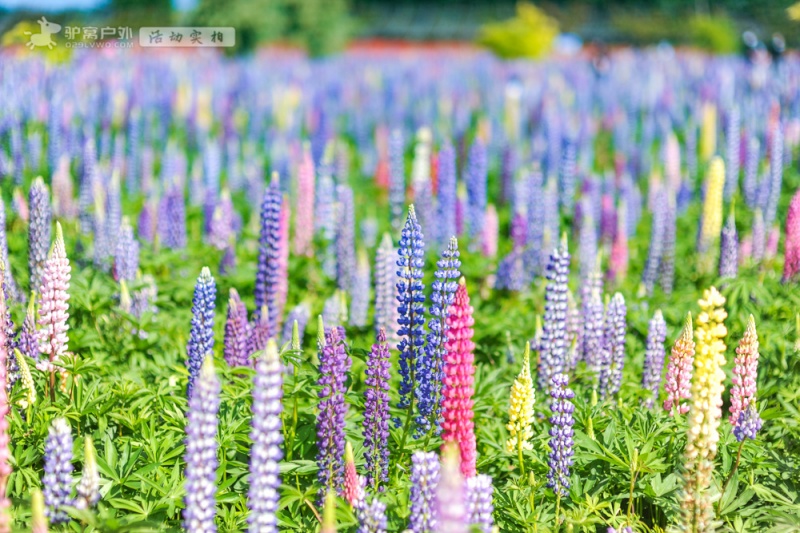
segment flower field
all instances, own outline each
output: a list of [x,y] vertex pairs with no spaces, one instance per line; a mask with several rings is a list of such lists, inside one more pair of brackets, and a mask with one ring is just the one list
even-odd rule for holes
[[467,49],[390,52],[357,51],[315,62],[283,50],[237,60],[202,54],[77,54],[69,62],[50,65],[34,54],[4,55],[0,65],[0,287],[0,531],[378,532],[448,533],[533,532],[800,531],[800,192],[800,60],[790,55],[774,63],[659,49],[619,49],[599,62],[580,56],[536,62],[503,62]]

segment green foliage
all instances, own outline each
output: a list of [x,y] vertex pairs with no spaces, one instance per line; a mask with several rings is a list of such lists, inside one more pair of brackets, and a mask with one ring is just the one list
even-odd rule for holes
[[692,36],[692,44],[700,48],[719,54],[733,53],[737,50],[739,43],[739,34],[736,26],[730,18],[725,16],[696,16],[690,20],[690,29]]
[[500,57],[508,59],[524,57],[531,58],[538,58],[544,56],[551,50],[553,43],[559,32],[558,23],[533,4],[521,1],[517,6],[517,16],[505,21],[485,24],[481,29],[478,42]]

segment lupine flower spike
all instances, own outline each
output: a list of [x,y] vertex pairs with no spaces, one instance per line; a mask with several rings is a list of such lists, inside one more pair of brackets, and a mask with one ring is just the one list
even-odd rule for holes
[[187,531],[212,533],[216,531],[215,518],[215,505],[217,457],[218,444],[217,440],[220,382],[215,373],[213,358],[210,354],[203,362],[194,384],[195,389],[189,398],[189,409],[187,414],[185,459],[186,463],[185,474],[185,486],[186,490],[185,507],[183,511],[184,527]]
[[100,482],[95,448],[91,436],[84,437],[84,458],[83,469],[80,481],[77,487],[77,498],[75,502],[75,506],[80,509],[89,509],[95,506],[100,498],[99,486]]
[[65,523],[70,520],[64,507],[72,505],[70,494],[72,487],[72,453],[73,441],[70,428],[64,418],[57,418],[52,422],[45,445],[44,470],[45,474],[42,481],[47,516],[51,524]]
[[34,181],[29,194],[30,213],[29,236],[29,258],[30,290],[38,290],[41,284],[51,238],[51,221],[52,215],[49,192],[42,178],[38,177]]
[[543,324],[543,332],[540,350],[540,359],[538,380],[540,389],[548,390],[552,382],[552,376],[561,372],[565,369],[568,350],[566,334],[568,304],[567,287],[570,259],[565,235],[559,247],[554,250],[547,267],[547,275],[548,283],[545,294],[545,312]]
[[793,197],[790,203],[786,221],[785,240],[785,260],[782,281],[785,283],[795,278],[800,270],[800,190]]
[[381,328],[378,333],[367,360],[366,378],[365,383],[367,388],[365,395],[363,429],[367,477],[367,484],[376,492],[383,490],[383,484],[388,481],[389,454],[388,444],[389,434],[388,422],[389,418],[389,384],[390,376],[389,349],[386,339],[385,331]]
[[7,484],[12,471],[10,460],[11,456],[9,431],[10,427],[8,416],[10,409],[8,394],[8,360],[10,356],[6,327],[8,311],[4,286],[6,269],[0,258],[0,324],[4,324],[0,328],[0,530],[4,533],[10,531],[11,518],[8,513],[11,503],[8,497]]
[[412,456],[410,505],[411,509],[409,529],[415,532],[429,532],[438,531],[437,526],[436,489],[439,484],[440,474],[440,465],[436,454],[432,452],[417,451]]
[[666,324],[660,310],[657,310],[653,318],[649,323],[642,383],[642,387],[649,394],[644,404],[651,409],[658,397],[664,363],[665,354],[664,343],[666,336]]
[[387,529],[386,508],[385,504],[374,498],[370,503],[362,506],[358,511],[359,527],[356,533],[386,533]]
[[336,533],[337,529],[336,524],[336,493],[330,488],[325,495],[324,499],[322,523],[320,533]]
[[446,444],[442,454],[442,463],[436,496],[437,506],[436,516],[437,524],[435,531],[439,533],[464,533],[469,527],[465,486],[464,478],[459,467],[459,453],[457,447],[453,444]]
[[691,399],[691,382],[695,353],[695,347],[691,313],[687,313],[683,328],[678,339],[673,346],[666,374],[665,389],[668,397],[664,402],[663,406],[671,415],[676,413],[683,414],[688,413],[689,405],[685,400]]
[[685,455],[684,476],[684,488],[681,500],[681,526],[683,531],[702,532],[713,531],[713,516],[710,486],[719,437],[718,429],[720,421],[725,374],[723,370],[725,347],[724,339],[727,333],[724,323],[727,314],[724,308],[725,298],[713,287],[704,292],[703,298],[699,300],[701,311],[697,318],[697,353],[694,363],[695,374],[692,384],[691,405],[688,418],[689,426]]
[[203,267],[195,285],[192,309],[193,319],[192,317],[190,335],[187,346],[187,364],[189,375],[187,390],[187,395],[191,397],[193,387],[207,354],[213,354],[214,338],[213,330],[216,294],[216,285],[208,267]]
[[478,533],[492,533],[494,524],[493,513],[493,486],[491,477],[484,474],[480,474],[466,479],[467,497],[467,510],[469,518],[469,522],[473,527],[477,527]]
[[574,407],[571,401],[574,396],[574,392],[568,388],[568,377],[564,374],[556,374],[552,379],[553,385],[551,389],[551,401],[550,408],[553,414],[550,418],[550,443],[548,487],[552,488],[557,496],[564,497],[568,496],[570,485],[569,475],[572,462],[574,441],[573,440],[574,432],[572,427],[574,423],[573,414]]
[[460,463],[461,473],[466,477],[473,477],[476,473],[476,442],[473,419],[474,375],[475,371],[474,358],[473,327],[474,321],[464,278],[459,281],[454,301],[448,310],[447,325],[447,335],[443,391],[443,442],[457,444],[460,451]]
[[246,306],[241,300],[236,290],[231,288],[224,334],[224,357],[229,366],[247,366],[249,362],[248,358],[250,354],[250,339],[252,335],[252,331],[248,319]]
[[278,533],[277,514],[281,481],[279,467],[279,463],[283,456],[282,448],[283,434],[281,430],[281,402],[283,394],[281,364],[277,346],[274,339],[269,339],[264,353],[257,358],[253,386],[252,423],[250,436],[253,443],[251,450],[250,467],[250,488],[248,494],[248,507],[250,511],[248,522],[250,531],[262,533]]
[[343,496],[354,509],[360,507],[364,497],[364,492],[362,482],[362,478],[357,473],[352,446],[348,440],[345,447],[345,458],[344,456],[345,465]]
[[530,369],[530,344],[526,341],[521,371],[515,380],[511,390],[509,413],[509,421],[506,427],[510,435],[505,445],[507,453],[518,453],[521,476],[525,473],[523,455],[523,451],[532,449],[531,439],[533,435],[532,424],[534,412],[535,394]]
[[737,426],[740,417],[750,404],[755,402],[757,389],[756,381],[759,356],[759,345],[754,316],[750,315],[745,332],[736,349],[736,356],[734,361],[733,378],[733,385],[730,391],[731,400],[729,421],[733,426]]
[[41,489],[33,489],[31,495],[32,519],[32,533],[48,533],[49,529],[48,524],[48,520],[46,514],[44,498]]

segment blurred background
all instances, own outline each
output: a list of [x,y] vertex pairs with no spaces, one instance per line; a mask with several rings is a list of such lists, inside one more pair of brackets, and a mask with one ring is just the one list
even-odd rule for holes
[[520,3],[502,0],[78,0],[0,0],[0,30],[3,46],[15,46],[23,42],[24,31],[36,30],[35,21],[44,14],[64,26],[123,26],[132,27],[180,25],[230,26],[237,28],[237,47],[228,53],[249,53],[263,46],[301,47],[314,57],[338,52],[349,46],[446,45],[487,47],[502,57],[540,57],[552,52],[569,53],[588,43],[604,46],[668,44],[692,47],[719,53],[737,53],[749,48],[794,47],[800,45],[800,4],[787,0],[656,0],[645,2],[634,0],[582,0],[559,2]]

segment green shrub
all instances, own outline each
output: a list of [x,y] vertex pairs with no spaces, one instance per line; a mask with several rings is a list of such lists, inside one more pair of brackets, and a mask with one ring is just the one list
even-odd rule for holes
[[506,21],[485,24],[481,29],[478,40],[480,44],[488,48],[497,55],[503,58],[517,58],[521,57],[536,58],[544,56],[551,50],[553,43],[559,32],[559,27],[557,22],[531,3],[521,2],[517,5],[517,16]]
[[691,19],[689,24],[692,38],[691,44],[697,47],[716,53],[733,53],[737,50],[739,41],[738,34],[738,30],[733,20],[726,16],[696,16]]

